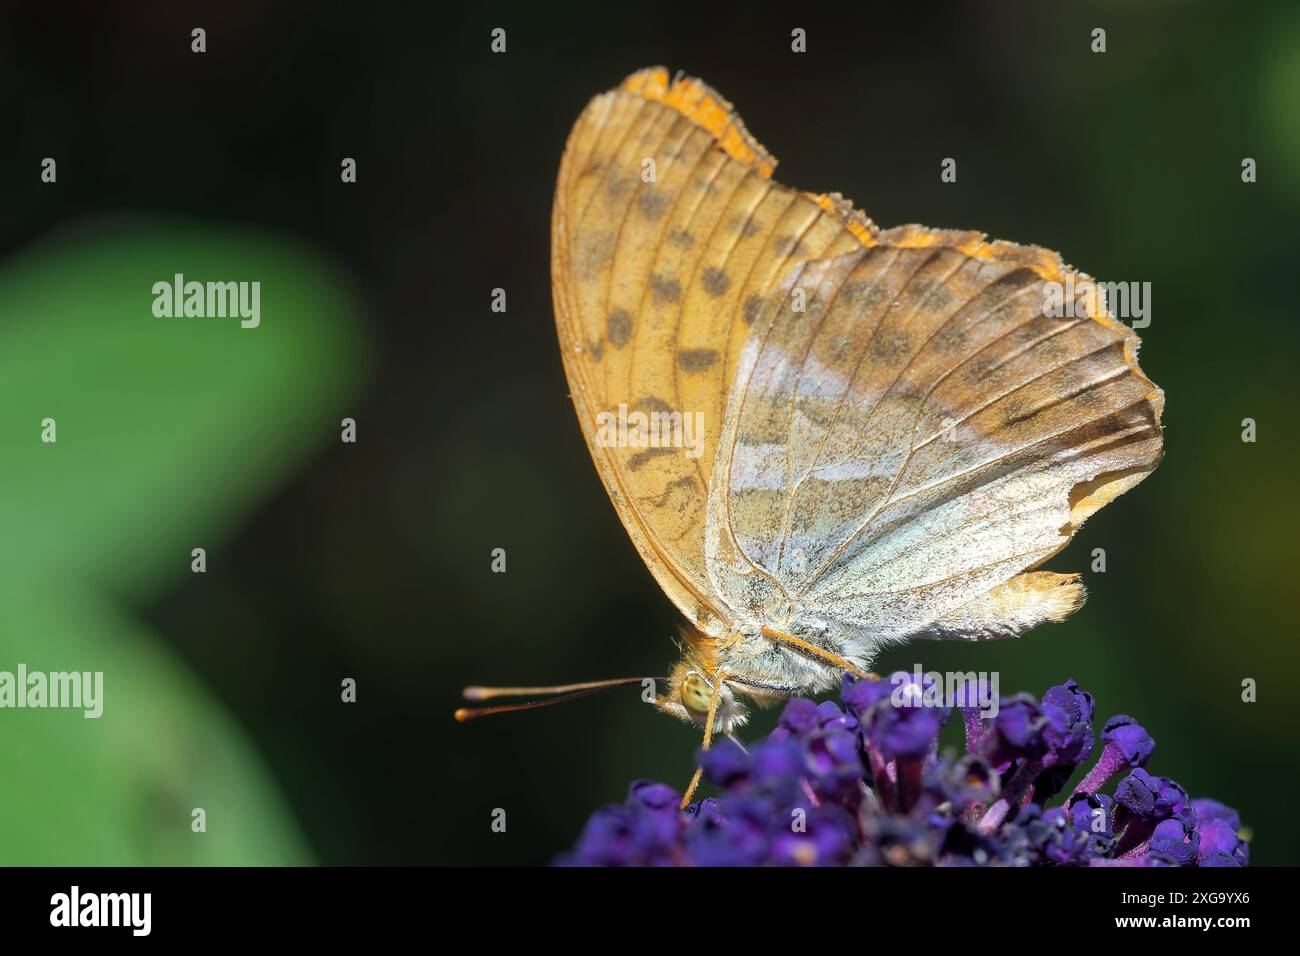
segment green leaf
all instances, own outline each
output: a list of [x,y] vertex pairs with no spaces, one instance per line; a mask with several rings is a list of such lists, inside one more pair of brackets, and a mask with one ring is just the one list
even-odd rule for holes
[[[347,317],[356,310],[350,296],[322,262],[295,249],[259,236],[189,229],[133,233],[48,247],[9,262],[0,276],[0,580],[56,574],[125,590],[154,591],[187,565],[191,547],[213,547],[236,527],[234,519],[270,490],[306,452],[337,436],[360,381],[365,351]],[[242,329],[239,318],[160,318],[153,315],[154,283],[171,281],[178,272],[189,281],[260,281],[260,325]],[[41,442],[44,420],[54,419],[57,442]]]
[[[5,595],[0,635],[0,668],[13,672],[21,662],[28,670],[102,672],[99,718],[89,718],[75,709],[0,709],[0,753],[4,754],[5,787],[0,788],[0,865],[287,865],[307,863],[310,859],[296,825],[267,772],[230,719],[148,630],[70,585]],[[203,808],[207,832],[192,832],[193,809]]]
[[[339,441],[340,418],[351,415],[369,352],[351,316],[357,310],[350,292],[324,262],[303,250],[258,235],[170,225],[65,237],[8,261],[0,271],[0,670],[103,672],[103,715],[91,720],[69,709],[0,709],[0,746],[7,785],[0,789],[0,862],[12,864],[294,864],[309,859],[303,840],[269,775],[232,720],[127,608],[164,591],[189,571],[191,548],[215,549],[237,530],[240,517],[327,441]],[[182,273],[187,281],[260,282],[260,323],[243,329],[238,318],[162,318],[154,315],[155,285]],[[206,833],[190,829],[195,808],[206,811]],[[57,441],[41,440],[52,418]]]

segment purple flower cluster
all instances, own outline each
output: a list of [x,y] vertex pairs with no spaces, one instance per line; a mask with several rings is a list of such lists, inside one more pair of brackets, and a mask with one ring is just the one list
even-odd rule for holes
[[[791,699],[773,733],[747,751],[728,738],[698,756],[705,778],[723,792],[678,811],[679,794],[665,784],[634,782],[625,803],[601,808],[589,820],[575,848],[557,862],[568,865],[660,866],[853,865],[993,865],[1242,866],[1248,861],[1237,812],[1211,799],[1190,800],[1181,785],[1144,770],[1155,741],[1129,716],[1114,716],[1102,726],[1098,759],[1069,792],[1065,789],[1077,768],[1094,755],[1093,698],[1072,680],[1049,689],[1039,701],[1026,693],[1002,699],[995,716],[985,718],[977,707],[934,707],[933,678],[900,673],[878,682],[844,678],[841,703]],[[939,754],[938,737],[956,709],[965,725],[965,754]],[[970,685],[965,701],[988,699]],[[1116,780],[1111,794],[1101,789]]]

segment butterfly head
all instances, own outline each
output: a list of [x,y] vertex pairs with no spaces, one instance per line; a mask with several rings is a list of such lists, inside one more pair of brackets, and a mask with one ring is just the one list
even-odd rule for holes
[[688,653],[674,668],[668,680],[666,692],[655,700],[655,704],[662,711],[680,719],[703,727],[707,724],[709,711],[715,692],[718,697],[714,716],[714,733],[729,734],[748,720],[748,710],[725,680],[719,681]]

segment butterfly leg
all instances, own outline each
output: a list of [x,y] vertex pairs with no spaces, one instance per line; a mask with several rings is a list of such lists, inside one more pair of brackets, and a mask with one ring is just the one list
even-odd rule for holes
[[763,636],[779,644],[790,648],[804,655],[841,669],[861,679],[876,681],[881,679],[879,675],[865,671],[850,661],[800,638],[785,633],[765,625],[760,629]]
[[[725,676],[724,672],[718,671],[713,678],[712,688],[713,692],[710,699],[710,704],[707,712],[702,749],[708,751],[711,746],[717,710],[721,697],[721,690]],[[702,767],[697,767],[679,805],[679,809],[685,809],[689,804],[699,784],[702,774]]]

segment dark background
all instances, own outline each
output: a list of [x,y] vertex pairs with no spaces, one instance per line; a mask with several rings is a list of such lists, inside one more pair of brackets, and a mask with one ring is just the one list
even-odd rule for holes
[[[1099,278],[1153,283],[1153,310],[1141,364],[1166,391],[1167,458],[1151,478],[1093,518],[1050,568],[1087,571],[1093,547],[1107,549],[1108,573],[1087,575],[1091,601],[1074,620],[992,647],[923,645],[889,652],[876,667],[1000,670],[1003,693],[1041,690],[1072,675],[1098,697],[1099,716],[1132,712],[1159,742],[1150,769],[1241,809],[1257,863],[1300,863],[1288,801],[1296,786],[1296,440],[1295,222],[1300,191],[1300,11],[1290,4],[869,4],[814,16],[804,5],[482,4],[472,12],[434,4],[223,3],[16,4],[0,13],[0,89],[5,90],[0,257],[87,222],[130,214],[250,226],[310,244],[361,292],[357,320],[373,348],[355,445],[327,444],[242,520],[206,575],[176,577],[161,597],[134,608],[235,720],[286,800],[312,858],[322,863],[541,863],[569,845],[589,812],[644,776],[684,785],[698,738],[621,691],[559,708],[458,727],[450,716],[466,683],[541,683],[666,672],[678,616],[639,561],[596,478],[568,400],[552,327],[548,230],[554,178],[568,129],[590,97],[657,63],[702,77],[733,102],[790,186],[843,193],[883,227],[914,221],[1045,245]],[[43,155],[61,156],[58,190],[38,189],[34,172]],[[338,182],[342,156],[358,159],[358,184]],[[358,703],[339,703],[341,677],[358,679]],[[940,184],[939,161],[958,158],[958,183]],[[1241,183],[1242,157],[1258,160],[1259,183]],[[192,27],[207,29],[208,53],[190,53]],[[808,53],[790,52],[791,28],[808,30]],[[494,547],[508,549],[508,573],[489,572]],[[1260,423],[1257,444],[1239,440],[1243,417]],[[1258,680],[1259,702],[1241,703],[1241,680]],[[1094,26],[1107,28],[1107,53],[1089,51]],[[507,53],[489,52],[492,28],[507,30]],[[495,287],[508,290],[508,313],[488,309]],[[491,810],[507,810],[507,833],[491,833]]]

